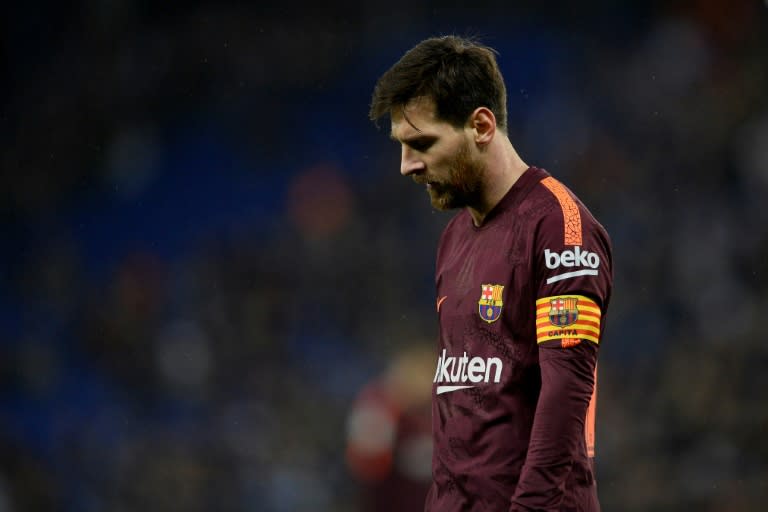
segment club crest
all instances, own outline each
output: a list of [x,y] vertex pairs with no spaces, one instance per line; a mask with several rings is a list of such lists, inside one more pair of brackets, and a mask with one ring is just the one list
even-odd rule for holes
[[579,299],[575,297],[557,297],[550,300],[551,307],[549,313],[549,317],[551,324],[560,327],[565,327],[574,324],[578,319],[579,313],[577,305]]
[[478,303],[478,311],[481,318],[486,322],[491,323],[497,320],[501,315],[503,303],[502,298],[504,287],[503,285],[487,284],[481,284],[481,297]]

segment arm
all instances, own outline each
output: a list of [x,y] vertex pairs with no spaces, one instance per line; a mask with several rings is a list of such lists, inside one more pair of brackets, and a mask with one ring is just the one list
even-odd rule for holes
[[566,483],[592,479],[590,475],[583,475],[583,466],[592,455],[592,420],[585,429],[590,402],[594,395],[598,347],[602,334],[602,317],[607,307],[611,292],[612,270],[610,241],[606,232],[561,183],[548,178],[541,183],[551,191],[560,208],[554,208],[542,217],[535,231],[533,247],[533,269],[536,293],[536,338],[541,376],[541,386],[525,462],[511,504],[510,511],[559,511],[566,493]]
[[570,473],[573,459],[585,450],[584,423],[594,386],[594,373],[597,355],[597,344],[583,339],[578,345],[562,349],[560,341],[552,340],[539,345],[542,384],[535,415],[528,453],[512,503],[510,511],[546,510],[558,510],[562,500],[566,481]]

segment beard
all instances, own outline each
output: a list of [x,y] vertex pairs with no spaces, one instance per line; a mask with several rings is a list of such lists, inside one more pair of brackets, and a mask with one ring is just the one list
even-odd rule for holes
[[473,159],[470,150],[469,143],[465,141],[457,151],[448,170],[448,178],[443,181],[434,181],[420,177],[419,182],[427,182],[431,185],[428,189],[432,206],[439,210],[445,210],[461,208],[478,204],[481,196],[482,184],[485,168],[484,164]]

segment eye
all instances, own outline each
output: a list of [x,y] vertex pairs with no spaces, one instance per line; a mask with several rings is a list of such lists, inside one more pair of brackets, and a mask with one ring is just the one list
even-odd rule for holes
[[429,138],[418,138],[420,139],[415,139],[408,142],[408,145],[415,150],[423,152],[433,145],[435,139]]

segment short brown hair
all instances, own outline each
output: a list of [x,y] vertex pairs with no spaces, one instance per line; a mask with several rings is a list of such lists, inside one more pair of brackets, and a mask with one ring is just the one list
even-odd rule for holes
[[496,51],[473,40],[455,36],[444,36],[425,39],[404,54],[402,58],[380,77],[374,88],[369,116],[374,121],[391,113],[392,109],[406,105],[412,99],[423,96],[431,98],[435,102],[437,117],[456,127],[464,126],[470,114],[477,108],[483,106],[488,108],[494,113],[499,129],[507,133],[506,87],[496,60]]

